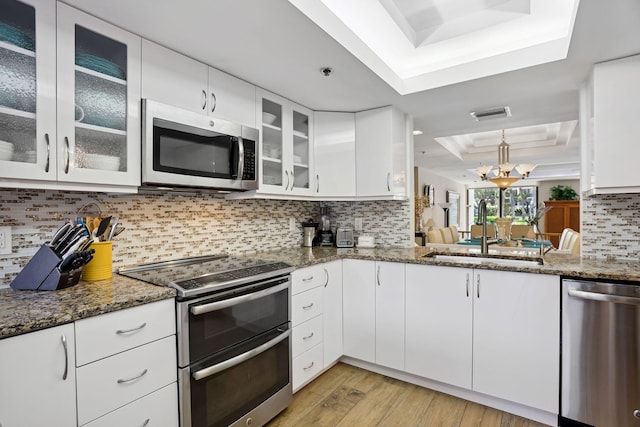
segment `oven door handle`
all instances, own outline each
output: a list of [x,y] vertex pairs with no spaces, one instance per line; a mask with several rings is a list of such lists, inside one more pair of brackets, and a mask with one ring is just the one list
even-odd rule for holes
[[199,315],[222,309],[257,299],[273,294],[286,289],[289,287],[289,282],[256,292],[221,301],[191,307],[190,312],[194,315]]
[[284,340],[290,337],[291,330],[289,329],[270,341],[255,348],[247,352],[210,367],[197,371],[192,374],[192,378],[196,381],[210,376],[222,371],[230,368],[246,361],[270,349]]

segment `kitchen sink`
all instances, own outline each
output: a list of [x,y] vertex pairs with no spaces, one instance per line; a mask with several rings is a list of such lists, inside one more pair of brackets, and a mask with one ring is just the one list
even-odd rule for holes
[[538,257],[521,257],[497,255],[488,255],[468,254],[448,254],[433,252],[426,254],[422,257],[438,260],[469,264],[493,263],[494,264],[512,266],[531,267],[543,265],[543,259]]

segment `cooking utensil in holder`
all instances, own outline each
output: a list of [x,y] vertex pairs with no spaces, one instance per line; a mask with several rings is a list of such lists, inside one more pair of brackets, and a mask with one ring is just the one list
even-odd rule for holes
[[62,260],[53,250],[50,246],[43,244],[37,252],[11,283],[10,287],[14,289],[33,290],[54,290],[66,288],[74,285],[78,283],[81,276],[82,268],[79,268],[67,271],[60,271],[60,265]]

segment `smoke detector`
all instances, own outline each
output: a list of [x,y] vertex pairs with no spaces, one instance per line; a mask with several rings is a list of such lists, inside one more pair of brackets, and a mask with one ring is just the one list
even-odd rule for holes
[[474,111],[469,114],[477,121],[481,121],[500,118],[509,117],[511,116],[511,112],[509,106],[495,108],[483,111]]

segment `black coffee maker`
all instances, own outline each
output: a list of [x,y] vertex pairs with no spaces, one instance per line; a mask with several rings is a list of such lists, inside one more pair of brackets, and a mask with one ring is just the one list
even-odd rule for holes
[[322,205],[321,210],[321,215],[318,228],[317,235],[317,244],[320,246],[334,246],[334,238],[333,234],[331,230],[330,219],[328,213],[328,207]]

